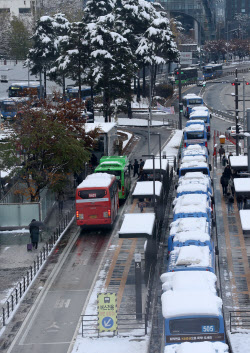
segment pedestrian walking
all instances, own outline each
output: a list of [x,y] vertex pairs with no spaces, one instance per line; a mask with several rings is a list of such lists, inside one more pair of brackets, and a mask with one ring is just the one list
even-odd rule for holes
[[219,149],[220,163],[222,160],[222,156],[225,155],[225,150],[222,145],[221,145]]
[[222,166],[226,166],[228,161],[227,160],[227,159],[225,155],[225,153],[222,158]]
[[228,180],[228,183],[230,178],[231,178],[232,174],[232,173],[229,165],[228,164],[225,168],[223,173],[224,175]]
[[228,202],[227,200],[228,204],[228,213],[232,213],[233,211],[234,198],[231,193],[228,197]]
[[139,178],[139,164],[137,160],[137,159],[134,160],[133,169],[133,175],[135,178],[136,173]]
[[143,171],[143,167],[145,163],[141,158],[140,160],[139,166],[140,170],[140,176],[142,172]]
[[243,197],[240,195],[239,194],[236,198],[237,202],[238,210],[241,210],[243,207]]
[[230,188],[230,192],[232,195],[233,197],[235,193],[234,181],[232,175],[231,178],[230,177],[228,185]]
[[59,213],[62,214],[63,210],[64,202],[65,197],[64,199],[64,193],[63,191],[59,191],[58,196],[57,198],[58,202]]
[[220,180],[221,186],[222,184],[223,195],[227,195],[228,180],[223,173]]
[[32,219],[31,223],[29,224],[29,228],[31,241],[33,248],[37,249],[39,240],[39,228],[40,226],[45,227],[45,225],[41,222],[35,220],[37,219]]
[[128,168],[129,176],[131,173],[132,168],[133,170],[133,166],[131,162],[131,161],[129,161]]

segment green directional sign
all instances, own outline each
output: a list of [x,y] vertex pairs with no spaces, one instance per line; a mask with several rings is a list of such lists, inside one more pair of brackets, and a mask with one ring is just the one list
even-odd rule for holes
[[108,332],[117,331],[117,294],[115,293],[99,293],[97,296],[98,321],[98,327],[100,332]]

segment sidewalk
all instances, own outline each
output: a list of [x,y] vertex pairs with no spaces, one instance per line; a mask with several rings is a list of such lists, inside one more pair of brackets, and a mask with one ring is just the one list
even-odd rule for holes
[[[239,333],[230,334],[230,311],[234,311],[239,310],[250,311],[250,259],[250,238],[245,238],[242,231],[236,197],[233,206],[233,210],[228,212],[227,197],[223,195],[222,188],[220,182],[220,178],[225,167],[223,167],[218,156],[217,159],[217,165],[214,166],[214,190],[217,233],[219,253],[219,278],[221,286],[221,295],[223,300],[224,312],[224,316],[227,330],[233,352],[242,352],[246,349],[246,340],[249,347],[250,341],[250,331],[246,333],[239,339]],[[225,150],[230,150],[230,145],[227,141]],[[238,332],[241,330],[237,329]]]

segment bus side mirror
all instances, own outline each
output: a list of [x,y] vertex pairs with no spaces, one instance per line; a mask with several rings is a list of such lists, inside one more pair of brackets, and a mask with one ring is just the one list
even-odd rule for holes
[[215,255],[219,255],[219,251],[217,246],[215,246]]
[[179,168],[177,168],[177,176],[179,173]]
[[213,115],[212,117],[212,113],[210,116],[210,119],[212,119]]
[[177,190],[178,186],[179,185],[175,185],[175,190]]
[[209,164],[209,165],[209,169],[211,172],[212,168],[211,164]]

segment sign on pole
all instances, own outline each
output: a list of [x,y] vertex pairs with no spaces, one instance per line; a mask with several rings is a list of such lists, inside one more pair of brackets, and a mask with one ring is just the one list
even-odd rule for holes
[[97,296],[98,321],[99,332],[108,332],[117,331],[117,294],[115,293],[99,293]]
[[180,64],[183,65],[188,65],[192,64],[192,52],[180,52]]

